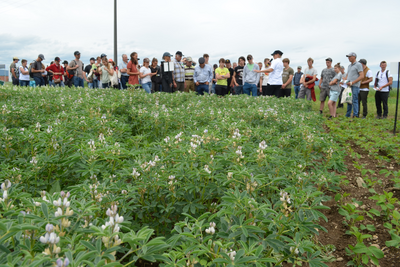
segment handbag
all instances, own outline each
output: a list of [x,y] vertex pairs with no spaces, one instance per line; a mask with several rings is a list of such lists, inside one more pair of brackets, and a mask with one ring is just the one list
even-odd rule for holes
[[345,88],[342,94],[341,103],[343,104],[345,103],[352,104],[352,96],[353,98],[351,87],[347,87],[346,90]]

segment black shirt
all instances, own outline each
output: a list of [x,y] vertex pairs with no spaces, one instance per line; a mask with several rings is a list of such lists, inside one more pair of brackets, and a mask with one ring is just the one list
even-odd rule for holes
[[89,65],[87,65],[84,69],[84,70],[88,75],[90,73],[92,66],[90,63]]
[[237,66],[234,70],[236,83],[239,85],[243,85],[243,79],[242,81],[243,73],[244,65],[243,67],[239,66]]
[[164,71],[164,61],[162,61],[161,64],[161,70],[162,80],[164,80],[168,83],[170,84],[173,83],[173,79],[172,76],[173,72],[171,71],[167,71],[169,72]]
[[161,67],[157,66],[154,68],[151,66],[150,65],[151,73],[156,73],[157,71],[157,74],[151,77],[151,81],[154,83],[161,84],[161,81],[160,68]]
[[231,83],[234,72],[233,68],[229,68],[230,76],[231,77],[227,79],[228,85],[228,89],[231,85]]

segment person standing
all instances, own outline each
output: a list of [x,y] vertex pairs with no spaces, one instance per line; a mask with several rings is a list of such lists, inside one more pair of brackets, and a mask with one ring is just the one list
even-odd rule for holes
[[127,73],[128,58],[126,54],[123,54],[122,57],[122,61],[119,65],[119,67],[121,74],[121,79],[120,77],[122,89],[127,89],[127,84],[129,79],[129,75]]
[[239,65],[234,68],[233,78],[232,79],[233,91],[235,95],[243,94],[243,71],[245,64],[246,61],[244,57],[242,56],[241,56],[238,61],[239,61]]
[[234,69],[238,66],[237,62],[234,62],[233,65],[233,69]]
[[154,73],[155,74],[151,77],[152,85],[152,93],[159,92],[163,91],[162,90],[161,85],[161,79],[160,68],[158,65],[158,60],[155,58],[153,58],[151,64],[150,68],[152,73]]
[[96,77],[94,73],[93,65],[95,64],[95,60],[93,56],[91,59],[90,57],[90,64],[89,64],[85,67],[84,72],[86,73],[88,81],[88,87],[93,89],[94,87],[94,82],[93,82]]
[[132,52],[130,56],[131,59],[127,65],[127,73],[129,76],[128,83],[131,85],[135,86],[139,85],[139,72],[137,68],[138,64],[137,54],[136,52]]
[[64,68],[61,66],[60,61],[61,61],[59,57],[55,57],[54,63],[52,64],[48,67],[45,69],[50,73],[52,73],[52,80],[49,81],[50,86],[58,86],[65,87],[64,80]]
[[193,80],[196,86],[196,90],[197,94],[202,95],[204,95],[204,92],[208,93],[209,88],[209,84],[212,82],[213,76],[213,72],[211,67],[204,62],[206,62],[204,58],[200,57],[198,62],[199,64],[195,67],[195,71],[193,76]]
[[391,86],[393,82],[393,78],[389,70],[386,69],[387,65],[386,61],[382,61],[380,64],[381,70],[377,72],[375,83],[376,92],[375,96],[375,100],[377,112],[377,119],[380,119],[382,115],[382,105],[383,107],[383,119],[386,119],[388,115],[388,100],[390,93]]
[[318,72],[313,66],[314,60],[310,57],[307,61],[308,66],[305,68],[304,73],[300,81],[301,85],[300,91],[298,97],[299,99],[303,99],[307,98],[307,100],[311,100],[316,101],[315,96],[314,87],[316,79],[317,81],[317,76]]
[[103,89],[109,88],[111,83],[111,77],[113,76],[114,72],[114,70],[111,64],[110,65],[106,57],[102,57],[102,65],[100,69],[98,70],[100,75],[102,86]]
[[328,105],[330,111],[330,115],[329,119],[331,119],[336,116],[336,103],[338,99],[341,89],[340,83],[342,79],[342,75],[340,71],[340,63],[337,63],[334,68],[335,74],[335,75],[329,84],[330,88],[330,94],[329,98]]
[[181,60],[183,55],[181,51],[177,51],[175,55],[174,63],[173,80],[174,92],[178,91],[183,92],[185,88],[185,70],[183,65],[182,64]]
[[[266,92],[267,87],[269,78],[269,73],[266,73],[262,72],[260,76],[260,83],[259,88],[261,95],[265,96],[267,95]],[[264,67],[260,70],[265,70],[269,68],[270,66],[270,60],[269,58],[265,58],[264,61]]]
[[251,91],[253,97],[255,97],[258,95],[257,92],[257,83],[259,82],[260,78],[260,69],[257,63],[256,65],[253,60],[253,56],[249,54],[247,57],[248,64],[244,67],[243,72],[243,93],[249,95]]
[[231,66],[231,61],[228,59],[225,60],[225,65],[226,67],[229,71],[230,76],[227,80],[228,84],[227,85],[227,93],[225,94],[228,94],[233,91],[232,80],[234,71],[232,67]]
[[323,114],[323,111],[326,99],[330,96],[330,87],[329,85],[331,81],[336,75],[336,73],[332,67],[332,61],[331,57],[326,59],[326,64],[327,68],[323,69],[321,73],[321,78],[319,83],[320,93],[320,114]]
[[193,63],[192,57],[188,56],[186,59],[186,63],[184,67],[185,71],[185,92],[194,91],[195,91],[195,85],[193,80],[193,76],[195,71],[195,68],[192,63]]
[[42,75],[45,71],[42,67],[42,61],[45,59],[43,54],[39,54],[38,58],[32,63],[32,70],[33,76],[32,74],[36,86],[45,86],[45,82],[42,76]]
[[64,71],[64,83],[67,87],[71,87],[72,85],[72,81],[73,75],[70,75],[67,70],[68,65],[69,65],[68,61],[64,60],[63,63],[64,67],[63,65]]
[[367,116],[368,112],[368,103],[369,85],[370,83],[373,79],[372,71],[366,66],[368,62],[364,59],[360,59],[359,62],[362,66],[363,68],[364,78],[361,80],[359,98],[358,96],[359,102],[359,109],[358,114],[360,114],[361,108],[361,103],[362,101],[363,111],[363,118],[364,120]]
[[30,82],[30,79],[29,70],[27,66],[27,60],[23,59],[22,58],[21,65],[19,68],[19,85],[22,86],[29,86]]
[[227,94],[228,90],[228,82],[227,80],[230,76],[229,69],[225,67],[225,59],[223,58],[222,57],[219,61],[219,66],[215,71],[215,76],[217,80],[216,86],[215,89],[215,93],[219,96],[224,96]]
[[163,92],[172,93],[173,93],[173,81],[174,83],[173,75],[173,71],[168,69],[165,69],[165,65],[167,65],[163,63],[167,63],[170,64],[172,55],[168,52],[165,52],[162,57],[164,61],[161,62],[161,66],[160,70],[161,70],[162,88]]
[[17,65],[19,61],[19,58],[17,57],[13,57],[13,61],[10,65],[10,72],[12,76],[12,84],[18,86],[19,84],[19,69]]
[[141,83],[142,87],[146,92],[147,93],[151,94],[152,84],[151,77],[155,75],[157,73],[152,73],[150,67],[150,62],[149,58],[144,58],[143,62],[143,66],[140,69],[140,73],[139,75],[141,79]]
[[263,95],[272,96],[278,96],[279,91],[282,87],[283,82],[282,79],[283,68],[284,68],[281,58],[283,54],[280,50],[276,50],[271,54],[274,58],[269,68],[257,72],[265,73],[269,73],[268,83],[265,94],[263,92]]
[[301,83],[300,83],[303,73],[301,72],[302,68],[301,66],[298,66],[297,71],[294,75],[293,81],[295,94],[295,99],[298,99],[298,95],[300,91],[300,87]]
[[290,97],[292,89],[292,83],[294,72],[294,70],[289,66],[290,62],[291,61],[287,58],[286,58],[282,60],[284,67],[282,74],[282,84],[283,82],[281,89],[277,92],[279,92],[278,95],[279,98],[284,97]]
[[339,97],[337,108],[343,108],[345,104],[341,103],[342,94],[345,88],[346,90],[347,86],[344,82],[344,78],[346,77],[345,68],[346,67],[342,66],[341,67],[342,80],[340,84],[341,86],[341,91]]
[[218,67],[217,63],[216,65],[215,63],[213,66],[213,74],[212,87],[210,95],[211,94],[215,94],[215,89],[217,80],[216,77],[215,71]]
[[86,77],[86,75],[84,75],[84,65],[80,58],[81,55],[79,51],[75,51],[74,53],[75,59],[71,61],[67,69],[69,73],[74,75],[73,79],[73,83],[75,87],[84,87],[84,80],[88,81]]
[[357,62],[356,60],[357,56],[356,53],[352,52],[345,56],[349,58],[349,60],[351,64],[349,65],[347,73],[345,80],[346,80],[346,84],[351,87],[352,93],[352,104],[348,104],[347,109],[346,117],[350,118],[351,114],[352,110],[353,112],[353,117],[359,118],[358,109],[358,97],[360,88],[360,83],[363,78],[364,78],[363,69],[361,63]]
[[[208,54],[206,53],[202,55],[204,56],[203,57],[205,61],[205,64],[209,66],[211,69],[212,71],[213,69],[213,65],[210,64],[209,61],[210,58]],[[210,94],[215,92],[213,92],[214,84],[215,84],[214,82],[214,78],[212,82],[211,81],[209,85],[209,89],[208,91]]]
[[[101,54],[103,55],[99,56],[96,58],[97,62],[95,63],[96,67],[96,69],[95,73],[97,81],[98,87],[99,88],[101,89],[102,87],[102,83],[100,82],[101,78],[99,72],[99,71],[102,66],[102,56],[103,56],[108,57],[104,54]],[[94,86],[96,85],[96,81],[94,81]]]

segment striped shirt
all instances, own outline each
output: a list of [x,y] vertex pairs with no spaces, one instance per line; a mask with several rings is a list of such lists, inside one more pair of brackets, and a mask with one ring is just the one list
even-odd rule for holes
[[187,65],[183,66],[185,67],[185,80],[193,80],[194,70],[195,72],[195,67],[193,66],[188,67]]
[[175,58],[174,60],[174,73],[173,71],[174,78],[176,82],[184,82],[185,78],[185,71],[183,66],[181,62],[178,62]]

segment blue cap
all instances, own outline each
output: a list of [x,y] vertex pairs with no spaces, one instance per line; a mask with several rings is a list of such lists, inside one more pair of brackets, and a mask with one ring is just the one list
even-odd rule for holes
[[163,54],[163,58],[166,57],[172,57],[172,55],[168,52],[166,52]]

